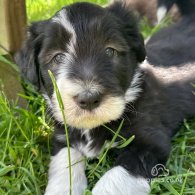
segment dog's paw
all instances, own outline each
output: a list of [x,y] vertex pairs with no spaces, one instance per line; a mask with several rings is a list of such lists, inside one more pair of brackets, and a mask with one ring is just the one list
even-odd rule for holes
[[[62,184],[62,183],[58,185],[52,184],[47,186],[47,188],[45,192],[45,195],[69,195],[70,193],[70,191],[69,184]],[[84,190],[87,188],[87,182],[86,178],[83,178],[83,180],[78,182],[79,183],[74,183],[72,189],[72,195],[83,195]]]
[[150,187],[148,183],[145,179],[141,178],[138,178],[129,174],[123,167],[119,166],[113,168],[104,174],[103,176],[97,183],[93,189],[92,192],[93,195],[147,195],[150,191]]
[[[52,158],[50,165],[49,172],[49,179],[47,187],[45,193],[45,195],[69,195],[70,193],[70,183],[69,174],[68,157],[68,153],[67,148],[62,148],[59,153],[53,157]],[[72,171],[72,195],[83,195],[84,190],[87,186],[87,180],[85,174],[85,164],[83,160],[82,162],[82,156],[80,152],[76,150],[71,148],[70,152],[71,152],[71,165]]]

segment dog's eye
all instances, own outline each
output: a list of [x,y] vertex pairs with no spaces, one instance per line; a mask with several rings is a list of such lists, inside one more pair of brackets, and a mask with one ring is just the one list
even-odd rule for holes
[[118,55],[118,54],[117,50],[114,49],[110,47],[109,47],[105,49],[105,52],[108,57],[113,57]]
[[60,63],[64,62],[65,58],[65,55],[63,54],[58,54],[56,55],[55,55],[53,59],[55,61],[53,62]]

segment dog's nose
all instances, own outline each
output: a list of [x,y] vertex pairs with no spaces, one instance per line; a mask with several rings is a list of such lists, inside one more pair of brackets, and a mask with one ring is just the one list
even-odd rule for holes
[[85,92],[87,93],[82,93],[75,97],[75,100],[78,106],[83,109],[89,110],[93,110],[93,109],[98,107],[100,103],[101,99],[101,94],[100,94],[96,92],[92,93],[94,92]]

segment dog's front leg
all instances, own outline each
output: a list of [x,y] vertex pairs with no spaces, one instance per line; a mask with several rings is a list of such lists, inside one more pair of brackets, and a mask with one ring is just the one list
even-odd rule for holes
[[[51,157],[51,160],[49,170],[49,175],[48,184],[45,193],[45,195],[69,195],[70,189],[69,180],[70,182],[69,174],[68,153],[68,148],[66,147],[60,150],[55,156]],[[85,162],[84,162],[82,154],[78,151],[76,149],[70,148],[71,157],[72,173],[72,195],[82,195],[84,190],[87,186],[87,180],[85,174]]]
[[[162,166],[166,172],[164,165],[167,160],[169,154],[170,148],[170,140],[167,136],[160,132],[148,129],[144,136],[137,137],[134,143],[131,144],[122,150],[121,150],[120,154],[117,159],[114,167],[105,173],[100,179],[95,186],[92,191],[94,195],[147,195],[150,191],[150,180],[162,172]],[[161,166],[159,170],[157,170],[159,165]]]
[[105,173],[103,176],[97,183],[93,189],[92,193],[94,194],[92,195],[147,195],[150,191],[150,187],[148,181],[142,177],[138,177],[134,176],[127,171],[124,167],[120,166],[116,166]]

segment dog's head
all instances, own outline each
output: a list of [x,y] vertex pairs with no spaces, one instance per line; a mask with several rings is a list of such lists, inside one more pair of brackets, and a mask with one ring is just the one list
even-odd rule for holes
[[50,78],[47,70],[51,70],[55,77],[64,104],[66,120],[68,125],[81,129],[90,129],[119,118],[122,114],[125,108],[127,101],[133,99],[137,90],[132,87],[136,85],[135,81],[139,75],[135,74],[138,63],[143,61],[145,57],[145,50],[142,36],[139,33],[135,19],[124,6],[119,3],[115,3],[107,8],[103,8],[89,3],[78,3],[65,7],[55,14],[55,16],[48,20],[34,23],[29,28],[26,41],[23,47],[16,57],[16,61],[20,67],[23,76],[37,87],[44,94],[56,120],[63,123],[63,118],[59,108],[56,95]]

